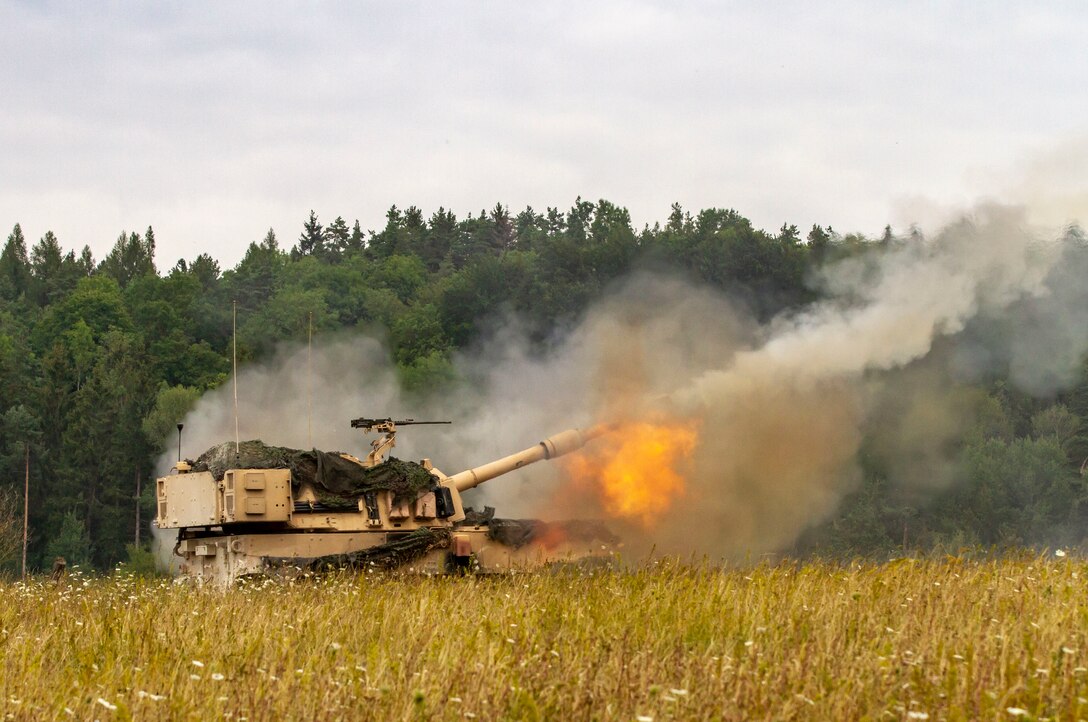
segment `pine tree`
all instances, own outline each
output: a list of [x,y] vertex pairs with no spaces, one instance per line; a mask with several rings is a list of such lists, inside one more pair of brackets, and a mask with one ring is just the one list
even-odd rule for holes
[[325,231],[326,245],[326,251],[329,256],[338,256],[343,254],[349,249],[349,241],[351,232],[345,221],[340,215],[333,222]]
[[9,300],[15,300],[26,295],[29,289],[30,279],[30,269],[25,238],[20,225],[16,224],[8,238],[0,257],[0,296]]
[[82,277],[89,277],[95,272],[96,266],[90,247],[86,244],[82,250],[80,256],[77,262]]
[[364,232],[362,231],[359,220],[357,218],[354,223],[348,243],[348,247],[347,251],[350,253],[358,253],[363,251],[366,245]]
[[141,238],[139,234],[122,232],[110,252],[98,267],[99,271],[115,279],[123,289],[133,280],[148,275],[156,274],[154,263],[155,240],[152,229],[148,227],[150,237]]
[[58,299],[62,291],[64,258],[59,242],[52,231],[48,231],[39,242],[33,248],[31,252],[32,294],[36,303],[40,306],[48,305]]
[[325,243],[325,237],[324,230],[317,217],[315,212],[311,209],[308,221],[304,224],[304,228],[296,247],[298,254],[303,256],[308,255],[321,255],[324,249]]

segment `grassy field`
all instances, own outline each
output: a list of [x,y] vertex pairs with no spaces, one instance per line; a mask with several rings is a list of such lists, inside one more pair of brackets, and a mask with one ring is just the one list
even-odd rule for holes
[[976,561],[949,558],[875,565],[785,564],[728,570],[660,563],[635,571],[434,578],[389,575],[253,584],[223,592],[125,576],[85,579],[75,574],[57,588],[45,581],[0,585],[0,707],[13,719],[514,719],[951,719],[1077,719],[1088,715],[1088,564],[1073,559],[1035,558]]

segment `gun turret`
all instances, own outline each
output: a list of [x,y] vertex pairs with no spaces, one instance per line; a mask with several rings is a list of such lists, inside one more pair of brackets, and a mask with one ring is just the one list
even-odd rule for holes
[[608,425],[601,424],[586,430],[570,429],[547,438],[532,447],[519,452],[455,474],[447,478],[446,482],[451,483],[459,492],[467,490],[496,477],[505,474],[541,460],[549,460],[575,451],[583,447],[587,442],[604,434],[611,430]]

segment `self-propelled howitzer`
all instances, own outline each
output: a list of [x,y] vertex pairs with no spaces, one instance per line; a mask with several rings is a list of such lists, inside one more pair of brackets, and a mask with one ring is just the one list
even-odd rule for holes
[[461,492],[532,463],[572,453],[608,430],[604,426],[563,431],[519,452],[449,476],[424,459],[417,463],[386,457],[395,444],[397,425],[443,422],[363,418],[354,420],[351,426],[380,433],[366,457],[271,447],[255,441],[222,444],[209,450],[194,462],[179,461],[172,473],[157,480],[157,528],[178,531],[174,553],[180,558],[181,575],[225,584],[245,575],[275,570],[281,571],[404,567],[426,574],[461,569],[490,572],[610,555],[616,540],[600,523],[496,519],[490,509],[480,513],[464,507]]

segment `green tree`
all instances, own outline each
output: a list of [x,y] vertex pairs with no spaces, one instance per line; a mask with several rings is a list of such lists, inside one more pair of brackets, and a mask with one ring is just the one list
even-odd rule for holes
[[1054,404],[1038,412],[1032,416],[1031,423],[1034,438],[1040,440],[1049,439],[1058,445],[1063,451],[1068,452],[1073,444],[1077,441],[1081,431],[1081,420],[1063,404]]
[[162,384],[156,394],[154,406],[143,419],[141,428],[151,448],[157,450],[165,449],[176,440],[177,424],[182,422],[195,405],[200,396],[200,392],[194,388],[182,386],[169,386]]
[[113,279],[123,288],[134,279],[157,273],[154,263],[155,243],[153,231],[149,226],[146,234],[143,238],[137,233],[122,232],[111,250],[98,267],[99,272]]
[[26,241],[20,225],[16,224],[8,237],[3,250],[0,254],[0,297],[10,300],[14,300],[22,297],[28,292],[30,283],[30,265],[27,253]]
[[274,230],[270,228],[261,243],[251,243],[242,260],[235,269],[224,274],[224,282],[229,300],[237,300],[240,311],[251,312],[263,306],[273,295],[279,283],[281,273],[286,266],[287,258],[280,250]]
[[87,530],[84,522],[74,510],[68,510],[62,516],[57,532],[51,536],[46,547],[44,559],[48,562],[57,557],[64,557],[69,567],[76,566],[85,567],[92,561],[88,553],[91,544]]
[[324,254],[326,238],[324,229],[313,210],[311,210],[308,219],[305,224],[294,251],[303,256],[308,255],[322,256]]
[[0,569],[6,568],[11,569],[15,567],[16,560],[20,558],[22,546],[22,501],[19,494],[11,487],[0,487]]
[[351,231],[348,227],[345,220],[340,216],[339,216],[325,229],[325,238],[326,254],[330,259],[338,258],[351,249]]
[[[78,273],[64,273],[75,269],[65,269],[65,258],[58,240],[50,230],[42,238],[33,248],[30,256],[32,297],[35,303],[42,307],[57,300],[66,292],[72,289],[78,279]],[[74,266],[74,256],[72,262]]]
[[219,263],[206,253],[200,253],[188,267],[188,271],[200,284],[205,291],[211,291],[217,286],[221,273]]

